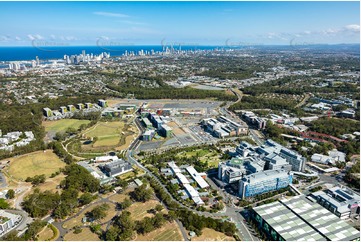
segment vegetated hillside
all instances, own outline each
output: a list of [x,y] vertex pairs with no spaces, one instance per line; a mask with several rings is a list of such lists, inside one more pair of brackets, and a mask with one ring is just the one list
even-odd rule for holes
[[360,122],[355,120],[345,119],[335,118],[331,118],[323,117],[311,123],[310,128],[311,130],[316,132],[323,133],[335,136],[337,137],[344,134],[349,134],[357,131],[358,133],[360,130]]
[[44,98],[37,103],[24,105],[18,104],[11,104],[11,105],[0,103],[0,129],[4,135],[8,132],[19,131],[23,132],[26,131],[33,131],[36,139],[26,146],[22,147],[16,147],[12,153],[5,151],[0,151],[0,159],[12,156],[26,153],[46,148],[43,139],[45,135],[45,130],[43,126],[41,126],[43,116],[42,111],[43,107],[48,107],[51,109],[57,109],[61,106],[65,106],[71,104],[90,102],[95,102],[102,97],[86,95],[83,95],[79,97],[62,97],[55,99]]

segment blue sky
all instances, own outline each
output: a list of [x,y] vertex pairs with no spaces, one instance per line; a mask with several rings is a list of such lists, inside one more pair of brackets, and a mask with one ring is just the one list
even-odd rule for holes
[[107,45],[136,45],[149,44],[154,45],[169,44],[196,45],[217,45],[292,44],[326,43],[330,44],[343,43],[360,43],[360,2],[0,2],[0,46],[19,45],[31,46],[34,42],[44,45],[94,45],[98,44]]

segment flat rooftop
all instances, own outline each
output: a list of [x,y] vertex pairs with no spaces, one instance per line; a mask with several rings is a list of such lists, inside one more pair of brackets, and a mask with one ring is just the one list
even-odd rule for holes
[[287,241],[296,241],[300,240],[311,241],[351,241],[360,237],[359,232],[351,226],[323,207],[306,199],[303,195],[299,195],[290,199],[284,199],[276,202],[253,208],[263,219]]

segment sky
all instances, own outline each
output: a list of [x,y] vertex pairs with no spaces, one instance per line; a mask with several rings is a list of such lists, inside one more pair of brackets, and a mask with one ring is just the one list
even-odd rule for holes
[[290,45],[356,43],[360,43],[360,2],[355,2],[0,2],[0,46],[30,46],[35,44],[45,46],[92,45],[187,45],[223,45],[227,46],[248,45]]

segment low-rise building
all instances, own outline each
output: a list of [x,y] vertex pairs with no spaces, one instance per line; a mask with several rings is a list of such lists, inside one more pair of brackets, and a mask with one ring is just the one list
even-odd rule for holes
[[0,236],[1,236],[10,231],[17,225],[21,222],[22,218],[20,215],[7,212],[4,210],[0,210]]
[[73,112],[77,110],[76,109],[74,105],[70,104],[71,105],[67,105],[67,108],[69,112]]
[[80,110],[84,109],[84,104],[80,103],[78,103],[77,105],[76,103],[76,108]]
[[203,178],[195,169],[193,166],[188,166],[190,167],[186,167],[186,169],[187,171],[196,182],[198,186],[202,189],[210,187],[209,186],[209,185]]
[[62,114],[64,114],[68,112],[67,107],[63,106],[62,105],[59,109],[59,112]]
[[112,156],[108,155],[109,156],[103,156],[95,157],[94,161],[97,163],[107,162],[114,161],[120,159],[116,156]]
[[310,195],[321,205],[330,211],[338,217],[342,219],[347,219],[353,214],[360,214],[360,196],[355,193],[351,190],[347,188],[342,188],[337,186],[324,191],[318,191]]
[[[184,198],[188,198],[188,197],[192,199],[196,205],[203,205],[204,203],[200,197],[200,196],[197,190],[189,184],[191,183],[183,173],[182,175],[182,170],[174,163],[176,162],[168,162],[168,166],[169,166],[172,173],[172,174],[178,179],[173,182],[173,180],[170,182],[174,183],[178,183],[182,185],[185,189],[186,193],[187,193]],[[194,175],[197,176],[197,181],[195,178],[195,180],[198,184],[202,184],[199,186],[207,187],[199,178],[200,174],[198,173],[196,171],[192,166],[192,168],[186,167],[186,169],[188,172],[190,171],[192,178]],[[168,172],[163,173],[164,174]]]
[[91,103],[85,103],[85,108],[88,109],[92,108],[93,106],[93,104]]
[[130,171],[133,170],[133,169],[130,163],[123,160],[124,159],[119,159],[114,161],[113,161],[106,164],[101,167],[101,168],[106,175],[110,177],[114,177],[125,173]]
[[147,130],[143,133],[142,138],[143,136],[143,141],[151,141],[153,138],[156,132],[154,131],[156,130]]
[[234,136],[247,135],[248,133],[248,129],[247,125],[237,123],[223,116],[221,116],[216,119],[212,118],[203,119],[202,124],[206,131],[219,138],[231,137]]
[[53,114],[51,109],[49,108],[43,108],[43,113],[45,117],[51,117]]
[[326,164],[326,165],[330,164],[333,165],[335,164],[335,160],[332,157],[321,154],[316,153],[311,156],[311,161],[315,163]]
[[346,160],[346,154],[343,152],[336,150],[338,149],[335,149],[328,151],[328,155],[334,159],[336,161],[341,162],[345,162]]
[[98,101],[98,105],[103,108],[108,107],[107,101],[103,99],[99,99]]

